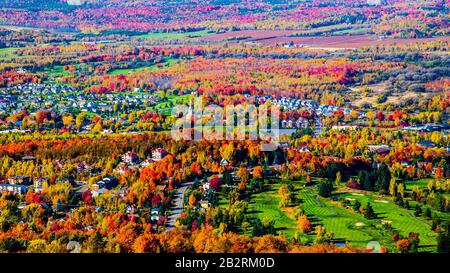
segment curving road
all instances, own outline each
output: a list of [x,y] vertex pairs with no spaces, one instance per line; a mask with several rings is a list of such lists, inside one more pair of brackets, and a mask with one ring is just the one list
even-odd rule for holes
[[194,183],[193,182],[189,182],[182,184],[182,185],[175,194],[173,202],[174,204],[173,208],[171,209],[171,213],[167,220],[166,229],[167,231],[172,230],[175,226],[176,220],[180,217],[183,210],[184,198],[186,190]]

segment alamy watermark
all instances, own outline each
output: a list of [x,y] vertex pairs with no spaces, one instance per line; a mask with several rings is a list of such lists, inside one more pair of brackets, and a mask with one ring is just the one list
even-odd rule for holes
[[229,105],[222,107],[215,105],[206,105],[203,96],[198,96],[190,101],[189,106],[185,105],[177,105],[172,111],[172,115],[178,117],[173,125],[171,133],[172,138],[176,140],[190,140],[199,141],[203,139],[210,140],[260,140],[268,143],[261,145],[261,151],[274,151],[278,148],[280,136],[280,130],[279,126],[280,120],[280,112],[278,107],[274,105],[264,104],[257,106],[253,104],[246,103],[235,105]]

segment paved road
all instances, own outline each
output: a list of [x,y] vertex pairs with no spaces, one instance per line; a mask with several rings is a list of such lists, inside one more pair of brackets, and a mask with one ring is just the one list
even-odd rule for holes
[[81,194],[90,189],[89,188],[89,187],[86,182],[80,181],[76,181],[77,186],[79,186],[79,189],[76,191]]
[[315,122],[316,128],[315,126],[314,133],[314,137],[317,137],[322,133],[323,129],[322,123],[320,117],[316,117]]
[[193,183],[194,182],[188,182],[186,183],[185,183],[178,189],[176,194],[175,194],[173,202],[174,204],[173,208],[171,210],[171,214],[168,218],[167,224],[166,226],[168,231],[175,227],[176,220],[180,217],[182,212],[183,212],[184,196],[186,191]]

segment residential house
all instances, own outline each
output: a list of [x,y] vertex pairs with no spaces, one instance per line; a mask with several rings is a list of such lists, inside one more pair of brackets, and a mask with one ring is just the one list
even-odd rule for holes
[[130,168],[129,169],[128,165],[124,164],[120,164],[113,170],[116,174],[117,173],[121,175],[124,175]]
[[226,167],[229,165],[228,159],[227,161],[225,158],[222,158],[221,162],[220,160],[220,165]]
[[108,177],[106,177],[102,180],[92,185],[92,190],[98,190],[104,188],[108,189],[109,190],[115,188],[118,184],[118,180],[116,177],[110,176]]
[[33,156],[24,156],[23,158],[22,156],[22,161],[31,161],[36,162],[36,158]]
[[209,189],[210,191],[210,187],[209,183],[203,183],[202,185],[204,193],[205,191],[206,193]]
[[92,195],[93,197],[97,197],[107,192],[109,190],[105,188],[103,188],[96,190],[92,190]]
[[152,160],[155,161],[161,161],[164,157],[168,155],[168,153],[163,149],[161,148],[159,148],[152,151]]
[[310,152],[310,150],[305,146],[304,146],[300,148],[299,151],[299,152],[304,153]]
[[160,210],[156,208],[152,208],[151,211],[151,221],[155,221],[155,222],[160,220]]
[[437,146],[438,145],[434,142],[427,140],[425,140],[420,142],[419,141],[418,145],[424,148],[432,148]]
[[82,174],[89,172],[91,168],[91,166],[84,161],[77,164],[77,172],[80,173],[84,173]]
[[208,201],[204,200],[200,200],[202,201],[199,201],[199,204],[202,209],[206,209],[210,207],[211,205]]
[[125,163],[132,165],[137,164],[139,163],[139,159],[138,155],[132,152],[128,152],[123,155],[122,156],[122,161]]
[[142,168],[144,167],[148,167],[150,165],[151,161],[152,160],[146,159],[142,162],[140,163],[142,164],[140,164]]
[[76,184],[75,178],[71,177],[65,177],[55,183],[68,183],[72,185],[73,186],[77,185]]
[[48,178],[38,178],[36,179],[35,179],[33,183],[35,190],[38,189],[42,189],[42,188],[45,182],[46,183],[48,184],[50,181],[50,179]]
[[8,183],[12,185],[23,185],[28,186],[26,185],[31,185],[31,181],[30,177],[26,176],[14,176],[7,179]]
[[0,184],[0,192],[11,192],[18,195],[24,194],[27,192],[27,188],[25,185],[21,185],[15,184],[16,185],[6,184]]
[[373,153],[381,154],[385,154],[390,152],[390,147],[387,145],[369,145],[368,147],[370,152]]

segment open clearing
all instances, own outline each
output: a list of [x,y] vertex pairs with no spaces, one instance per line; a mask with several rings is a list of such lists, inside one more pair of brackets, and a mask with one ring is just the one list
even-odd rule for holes
[[149,39],[178,39],[195,38],[205,36],[211,34],[209,32],[205,30],[200,30],[202,31],[188,32],[168,32],[150,33],[142,35],[136,37],[140,38]]
[[[300,32],[298,31],[274,30],[264,31],[266,30],[243,30],[241,31],[233,31],[222,33],[207,35],[201,37],[201,40],[208,41],[219,41],[236,40],[250,42],[256,42],[265,45],[279,45],[293,42],[294,44],[309,48],[334,50],[341,49],[349,49],[367,46],[405,44],[420,42],[427,42],[441,40],[450,41],[450,37],[421,38],[419,39],[384,39],[371,35],[347,35],[325,36],[292,37],[290,36]],[[350,34],[358,30],[348,30],[340,34]]]
[[133,72],[142,71],[151,71],[165,68],[170,66],[174,64],[177,60],[170,58],[166,58],[163,62],[156,64],[148,66],[134,68],[114,69],[112,70],[107,74],[112,75],[125,75]]
[[408,99],[421,98],[425,99],[433,96],[433,93],[421,93],[409,91],[404,92],[400,93],[393,93],[388,96],[386,101],[382,103],[378,103],[378,98],[385,92],[387,88],[386,83],[382,83],[367,85],[367,86],[371,92],[363,96],[363,92],[361,91],[361,87],[349,87],[350,90],[348,94],[351,99],[351,105],[355,107],[361,107],[365,104],[368,104],[372,106],[389,104],[393,104],[395,105],[408,100]]

